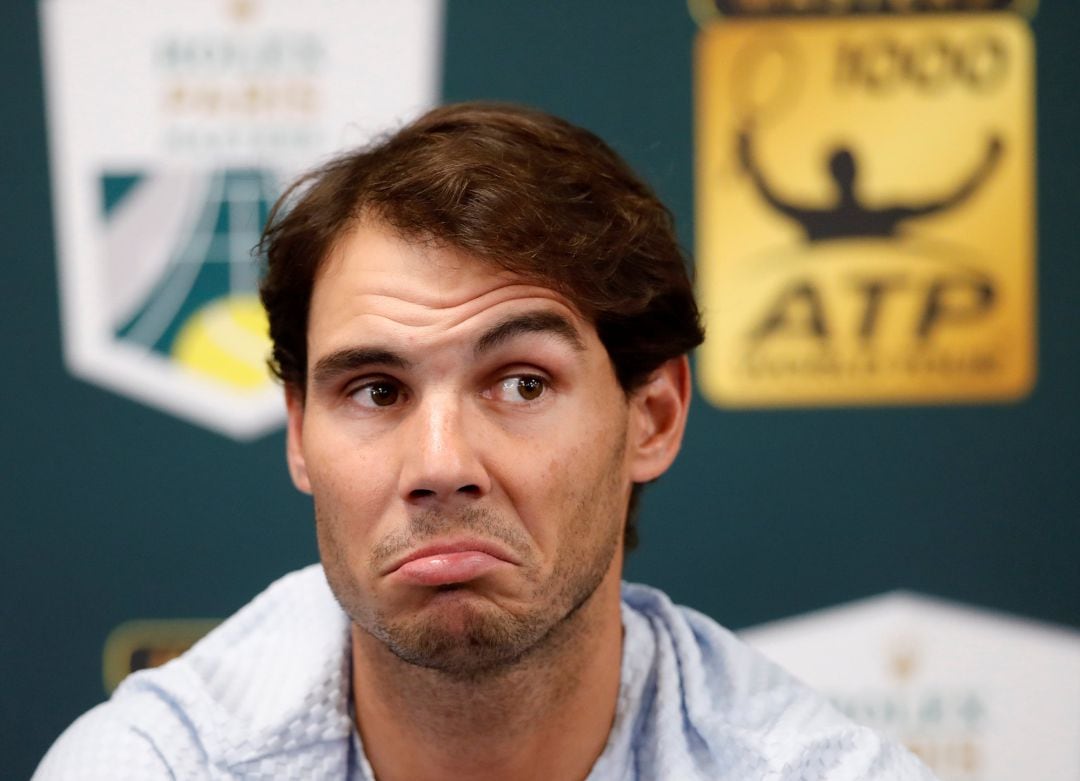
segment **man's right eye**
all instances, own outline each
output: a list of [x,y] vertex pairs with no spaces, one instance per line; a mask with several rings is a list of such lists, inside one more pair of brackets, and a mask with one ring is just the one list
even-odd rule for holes
[[379,380],[362,385],[350,394],[352,399],[361,406],[368,407],[386,407],[391,406],[398,402],[401,395],[400,387],[395,383],[384,380]]

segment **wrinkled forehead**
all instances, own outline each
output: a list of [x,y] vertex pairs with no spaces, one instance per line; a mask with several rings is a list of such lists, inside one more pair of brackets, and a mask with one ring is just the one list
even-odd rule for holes
[[317,351],[365,332],[409,331],[409,338],[430,340],[439,333],[462,334],[520,312],[548,312],[560,315],[587,339],[596,335],[593,326],[560,291],[450,246],[409,240],[383,225],[362,225],[342,237],[319,271],[312,293],[308,325],[308,347]]
[[502,295],[520,295],[527,291],[531,295],[560,303],[591,326],[591,319],[557,281],[540,273],[522,272],[499,260],[473,254],[449,242],[429,236],[412,236],[404,234],[385,222],[369,217],[358,220],[340,235],[321,262],[313,279],[311,307],[313,312],[327,299],[347,291],[354,295],[393,297],[432,309],[444,309],[465,305],[470,301],[502,290]]

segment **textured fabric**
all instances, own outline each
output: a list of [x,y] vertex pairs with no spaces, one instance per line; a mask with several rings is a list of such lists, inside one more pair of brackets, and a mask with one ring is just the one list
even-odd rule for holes
[[[284,577],[179,658],[162,667],[129,675],[110,700],[82,716],[62,735],[40,764],[34,780],[149,781],[156,779],[373,779],[350,716],[349,645],[348,621],[332,597],[320,567],[313,566]],[[624,649],[616,719],[607,745],[588,781],[744,779],[775,781],[933,780],[929,772],[905,750],[846,720],[821,697],[797,682],[704,615],[673,605],[660,591],[627,583],[623,589]]]

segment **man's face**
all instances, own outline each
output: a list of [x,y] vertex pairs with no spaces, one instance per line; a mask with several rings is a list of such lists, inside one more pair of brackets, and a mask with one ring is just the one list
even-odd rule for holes
[[624,395],[594,328],[557,292],[525,282],[454,250],[406,242],[382,226],[367,223],[343,238],[318,275],[312,295],[307,339],[309,356],[306,397],[289,393],[289,455],[294,481],[314,496],[321,557],[332,589],[355,624],[407,662],[463,675],[501,667],[540,647],[602,585],[617,595],[625,514],[632,481],[655,478],[637,444],[647,436],[638,404]]

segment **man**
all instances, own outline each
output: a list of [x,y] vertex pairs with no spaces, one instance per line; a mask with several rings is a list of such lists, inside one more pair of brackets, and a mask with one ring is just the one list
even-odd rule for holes
[[269,264],[262,291],[288,408],[287,458],[294,484],[313,496],[322,565],[288,575],[172,664],[130,676],[111,699],[72,725],[39,767],[39,778],[526,779],[929,779],[911,755],[853,724],[701,614],[674,606],[655,589],[620,584],[624,551],[634,541],[633,509],[639,490],[666,470],[679,450],[691,393],[687,352],[703,340],[698,315],[668,212],[615,154],[594,135],[545,114],[507,106],[468,104],[436,109],[378,144],[336,160],[298,183],[272,217],[263,242]]

